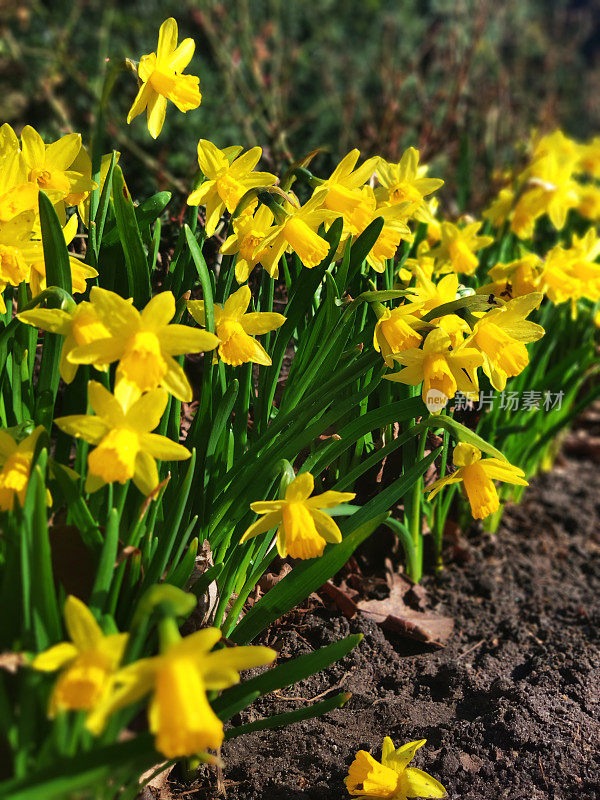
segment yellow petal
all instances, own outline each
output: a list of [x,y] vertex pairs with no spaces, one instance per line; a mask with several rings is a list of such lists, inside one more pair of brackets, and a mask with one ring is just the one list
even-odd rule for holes
[[248,286],[244,285],[228,298],[224,305],[224,312],[225,316],[230,317],[237,320],[244,315],[249,305],[251,298],[251,293]]
[[285,500],[289,502],[301,502],[307,500],[314,490],[314,478],[309,472],[305,472],[296,476],[296,477],[289,485],[286,490]]
[[91,611],[83,602],[71,594],[65,602],[64,611],[65,624],[71,640],[80,652],[94,649],[102,638],[103,634]]
[[311,509],[310,512],[316,527],[318,534],[329,543],[338,543],[342,541],[342,536],[339,527],[331,517],[318,509]]
[[167,98],[159,94],[154,94],[149,98],[147,110],[147,123],[148,129],[152,137],[156,140],[162,129],[166,113],[167,105]]
[[431,798],[443,798],[447,796],[445,788],[436,779],[419,769],[408,767],[400,777],[400,787],[403,793],[408,797]]
[[283,325],[286,320],[285,316],[277,313],[267,312],[256,312],[244,314],[240,319],[240,323],[247,334],[252,335],[260,335],[277,329]]
[[175,314],[176,307],[174,295],[169,291],[163,291],[152,298],[141,312],[142,323],[146,329],[156,331],[170,322]]
[[176,48],[178,35],[178,29],[176,20],[172,16],[162,23],[159,32],[157,51],[157,61],[160,62],[164,60],[168,62],[169,58]]
[[162,382],[163,387],[175,397],[184,402],[190,402],[192,399],[192,390],[184,371],[180,365],[170,356],[166,356],[167,370]]
[[78,656],[78,651],[76,646],[69,642],[62,642],[37,655],[32,664],[33,668],[42,671],[55,671],[61,669]]
[[282,518],[281,511],[272,511],[274,512],[267,513],[247,528],[240,540],[240,544],[253,537],[266,532],[275,528],[281,523]]
[[113,427],[117,427],[123,424],[124,419],[124,415],[122,407],[116,398],[103,385],[96,381],[89,381],[88,386],[88,397],[91,406],[97,416],[104,419],[107,423]]
[[187,66],[193,57],[195,50],[195,44],[194,40],[190,38],[185,38],[171,55],[169,61],[169,67],[176,72],[182,72]]
[[172,441],[165,436],[150,433],[146,433],[141,436],[142,449],[154,458],[165,461],[174,460],[184,460],[190,458],[191,454],[189,450],[181,444]]
[[133,482],[143,495],[148,496],[157,486],[159,482],[159,478],[156,463],[150,454],[140,450],[136,456],[133,478]]
[[148,392],[143,395],[133,403],[125,416],[125,423],[139,431],[147,432],[155,429],[159,424],[168,402],[168,392],[160,388]]
[[55,424],[64,432],[76,438],[81,438],[85,441],[96,446],[106,436],[110,429],[106,421],[97,416],[75,415],[62,417],[54,420]]
[[61,171],[67,171],[75,160],[81,148],[81,134],[73,133],[62,137],[57,141],[50,144],[46,149],[45,158],[45,162],[48,167]]
[[174,324],[166,327],[159,331],[158,335],[162,351],[170,355],[176,355],[211,351],[219,344],[219,340],[216,335],[207,331],[203,331],[184,325]]
[[334,507],[343,502],[351,501],[356,497],[355,493],[349,492],[341,492],[330,490],[319,495],[315,495],[306,499],[305,504],[310,508],[329,508]]

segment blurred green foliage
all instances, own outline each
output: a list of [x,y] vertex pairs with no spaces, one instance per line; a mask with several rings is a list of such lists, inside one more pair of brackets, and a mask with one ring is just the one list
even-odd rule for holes
[[507,158],[508,150],[527,137],[532,128],[561,125],[574,136],[596,133],[600,119],[599,0],[286,0],[140,0],[124,3],[107,0],[3,0],[0,24],[0,119],[19,128],[30,122],[49,138],[70,129],[88,132],[109,58],[134,58],[155,50],[159,24],[171,14],[179,21],[180,37],[193,36],[198,47],[188,72],[199,75],[203,101],[199,109],[182,115],[171,105],[161,137],[154,143],[140,117],[127,127],[124,118],[136,92],[135,79],[125,71],[118,79],[110,107],[109,120],[114,146],[122,151],[130,181],[141,192],[158,184],[174,186],[185,192],[195,172],[195,145],[201,136],[223,146],[234,143],[264,146],[267,165],[275,169],[319,146],[327,149],[315,166],[323,175],[342,154],[357,145],[365,155],[378,153],[396,160],[407,145],[417,145],[449,183],[447,197],[453,197],[454,182],[461,177],[463,203],[480,204],[484,175]]

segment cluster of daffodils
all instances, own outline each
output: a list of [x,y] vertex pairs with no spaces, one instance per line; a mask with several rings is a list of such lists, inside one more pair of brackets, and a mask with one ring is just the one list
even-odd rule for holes
[[50,697],[48,713],[51,718],[64,711],[81,711],[86,713],[86,727],[96,736],[102,732],[112,714],[149,696],[148,718],[150,730],[155,736],[156,749],[169,758],[196,755],[206,750],[219,748],[224,738],[223,725],[210,706],[206,691],[225,689],[239,681],[239,671],[270,663],[277,657],[274,650],[258,646],[214,649],[222,637],[217,628],[206,628],[182,638],[173,619],[169,617],[160,622],[160,655],[142,659],[121,667],[129,636],[125,633],[104,633],[89,609],[77,597],[69,596],[64,605],[65,625],[71,641],[58,643],[39,655],[33,661],[33,668],[46,672],[60,671]]
[[[66,244],[71,244],[79,229],[79,215],[84,222],[88,215],[87,201],[91,190],[97,185],[91,178],[91,161],[79,134],[72,133],[46,145],[38,132],[29,125],[24,127],[19,139],[10,125],[4,123],[0,128],[0,312],[6,312],[4,293],[7,286],[17,287],[24,284],[29,287],[32,295],[37,295],[46,288],[46,269],[41,234],[38,197],[40,190],[47,195],[54,207],[62,226]],[[98,272],[72,253],[69,258],[74,293],[84,293],[87,289],[87,281],[97,276]]]
[[592,223],[600,220],[600,136],[582,144],[568,137],[562,131],[558,130],[550,134],[534,138],[531,144],[529,160],[524,169],[516,174],[506,173],[506,184],[483,215],[496,226],[507,224],[512,232],[521,239],[529,239],[533,236],[536,222],[539,218],[547,216],[555,229],[561,230],[565,225],[569,211],[573,209]]

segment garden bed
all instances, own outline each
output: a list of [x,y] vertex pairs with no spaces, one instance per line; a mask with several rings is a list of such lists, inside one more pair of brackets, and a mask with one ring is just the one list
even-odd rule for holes
[[[338,664],[298,685],[261,701],[234,721],[238,723],[295,708],[342,687],[353,693],[345,709],[283,729],[247,735],[224,747],[224,789],[229,800],[329,799],[347,796],[342,781],[358,748],[377,754],[384,736],[389,734],[397,744],[424,737],[428,742],[415,761],[444,783],[451,798],[529,800],[537,798],[591,800],[597,797],[599,766],[600,598],[600,471],[593,461],[561,456],[553,471],[535,480],[521,505],[508,508],[496,537],[476,531],[454,548],[454,557],[440,577],[424,579],[429,607],[454,618],[455,627],[446,647],[436,649],[385,631],[364,615],[349,620],[333,609],[317,608],[287,616],[267,637],[283,658],[304,653],[358,631],[365,635],[360,645]],[[215,773],[205,775],[190,797],[215,797]]]

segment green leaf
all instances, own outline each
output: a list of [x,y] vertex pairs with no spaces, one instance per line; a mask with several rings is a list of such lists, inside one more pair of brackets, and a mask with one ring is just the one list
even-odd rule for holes
[[[102,240],[110,199],[112,195],[113,175],[118,155],[116,151],[113,150],[110,163],[100,197],[95,217],[94,223],[96,227],[95,239],[94,240],[96,257],[103,243]],[[118,243],[118,233],[115,227],[114,243]]]
[[384,225],[384,221],[383,217],[378,217],[369,224],[352,245],[350,256],[349,279],[351,280],[371,251],[381,232]]
[[38,457],[38,461],[31,474],[23,510],[24,517],[30,529],[31,552],[30,556],[31,602],[33,626],[37,649],[42,650],[61,639],[61,616],[54,584],[49,536],[47,522],[46,489],[44,477],[47,460],[47,451],[43,450]]
[[300,709],[275,715],[270,717],[230,729],[224,734],[227,741],[241,735],[260,730],[265,730],[288,725],[297,722],[316,717],[334,709],[343,707],[351,696],[349,693],[341,693],[331,698]]
[[[139,230],[149,226],[161,215],[171,198],[171,193],[167,191],[161,191],[144,201],[138,206],[134,207],[136,224]],[[109,246],[119,243],[119,232],[118,228],[114,228],[107,233],[102,244]]]
[[351,524],[347,525],[351,530],[339,544],[328,545],[320,558],[308,560],[294,566],[293,570],[257,602],[240,621],[230,636],[230,640],[237,644],[248,643],[273,622],[296,606],[333,576],[346,562],[358,545],[362,543],[388,516],[387,512],[370,518],[355,529]]
[[431,429],[440,428],[446,429],[454,436],[457,441],[467,443],[477,447],[491,456],[499,459],[506,462],[507,460],[503,453],[491,445],[470,429],[454,420],[454,418],[448,415],[438,415],[429,417],[424,423]]
[[62,228],[54,207],[45,192],[39,191],[39,210],[46,276],[47,287],[57,286],[72,295],[72,286],[70,265],[68,252]]
[[119,515],[117,509],[113,508],[110,512],[104,536],[104,541],[90,599],[90,608],[102,612],[105,608],[106,601],[108,597],[116,561],[119,539]]
[[184,228],[186,238],[192,259],[196,267],[201,285],[202,289],[202,298],[204,302],[205,320],[205,329],[211,332],[215,333],[214,310],[214,300],[211,280],[207,265],[199,245],[193,232],[190,227],[186,224]]
[[[212,704],[213,710],[223,720],[229,719],[248,705],[256,698],[270,692],[290,686],[328,667],[343,657],[363,639],[362,634],[356,634],[335,642],[314,652],[303,655],[275,667],[245,682],[238,684],[220,695]],[[253,700],[248,700],[251,695]]]
[[138,308],[142,308],[149,301],[151,294],[150,279],[146,257],[133,203],[124,181],[122,170],[119,166],[115,166],[112,183],[114,208],[118,232],[124,254],[127,272],[128,290]]

